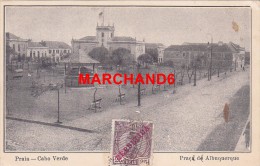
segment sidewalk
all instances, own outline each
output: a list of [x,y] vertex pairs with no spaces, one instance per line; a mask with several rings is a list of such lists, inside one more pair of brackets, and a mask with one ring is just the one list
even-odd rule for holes
[[246,123],[246,124],[242,132],[238,142],[235,149],[235,152],[250,152],[251,150],[251,145],[249,142],[249,146],[248,148],[246,147],[245,136],[244,132],[245,132],[247,125],[248,121],[250,123],[249,118],[247,122]]

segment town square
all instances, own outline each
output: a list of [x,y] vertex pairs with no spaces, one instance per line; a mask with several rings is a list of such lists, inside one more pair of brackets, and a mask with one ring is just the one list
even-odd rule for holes
[[[6,7],[5,34],[5,152],[40,152],[44,151],[53,152],[109,152],[111,147],[112,121],[116,119],[153,122],[153,151],[158,152],[229,151],[249,152],[251,147],[250,136],[251,130],[250,126],[251,118],[250,108],[251,88],[251,33],[250,10],[246,8],[188,8],[182,7],[156,8],[128,7],[124,8],[110,7],[29,7],[20,7]],[[90,83],[82,77],[86,75],[92,79],[97,75],[106,75],[117,81],[113,76],[120,75],[120,81],[125,83],[126,75],[135,80],[140,76],[144,77],[150,74],[161,74],[168,76],[174,76],[174,83],[166,80],[163,84],[157,83],[138,83],[112,84],[108,82],[100,83]],[[100,77],[101,82],[105,77]]]

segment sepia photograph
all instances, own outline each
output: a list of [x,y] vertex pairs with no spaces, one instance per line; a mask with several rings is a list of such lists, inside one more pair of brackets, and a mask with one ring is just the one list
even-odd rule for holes
[[[139,162],[150,162],[150,152],[251,152],[252,148],[251,83],[251,65],[252,19],[250,7],[169,7],[106,6],[19,6],[4,6],[4,98],[4,152],[109,152],[113,149],[114,156],[121,159],[127,156],[131,159],[140,158],[134,161],[133,165]],[[119,149],[129,148],[123,155]],[[142,155],[146,156],[145,160],[139,160]],[[122,163],[118,160],[114,163],[125,164],[126,160]],[[147,122],[147,126],[143,126],[143,122]]]

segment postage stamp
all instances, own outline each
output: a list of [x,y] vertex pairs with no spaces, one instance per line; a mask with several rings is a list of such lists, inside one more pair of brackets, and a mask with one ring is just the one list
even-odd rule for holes
[[111,138],[112,144],[112,164],[115,165],[151,165],[152,146],[153,124],[152,122],[148,121],[142,121],[120,120],[113,120],[112,125],[112,140]]

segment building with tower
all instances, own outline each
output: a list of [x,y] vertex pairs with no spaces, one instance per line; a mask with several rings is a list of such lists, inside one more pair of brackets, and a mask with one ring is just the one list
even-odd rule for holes
[[100,47],[106,47],[111,54],[115,49],[120,48],[124,48],[130,50],[131,54],[134,55],[134,56],[137,61],[138,56],[145,53],[145,42],[143,41],[137,41],[136,38],[125,36],[115,36],[115,29],[114,25],[110,26],[111,25],[104,25],[104,22],[100,25],[97,24],[96,29],[96,36],[86,36],[82,38],[78,39],[72,39],[71,43],[72,47],[72,53],[76,56],[88,56],[88,54],[93,48]]

